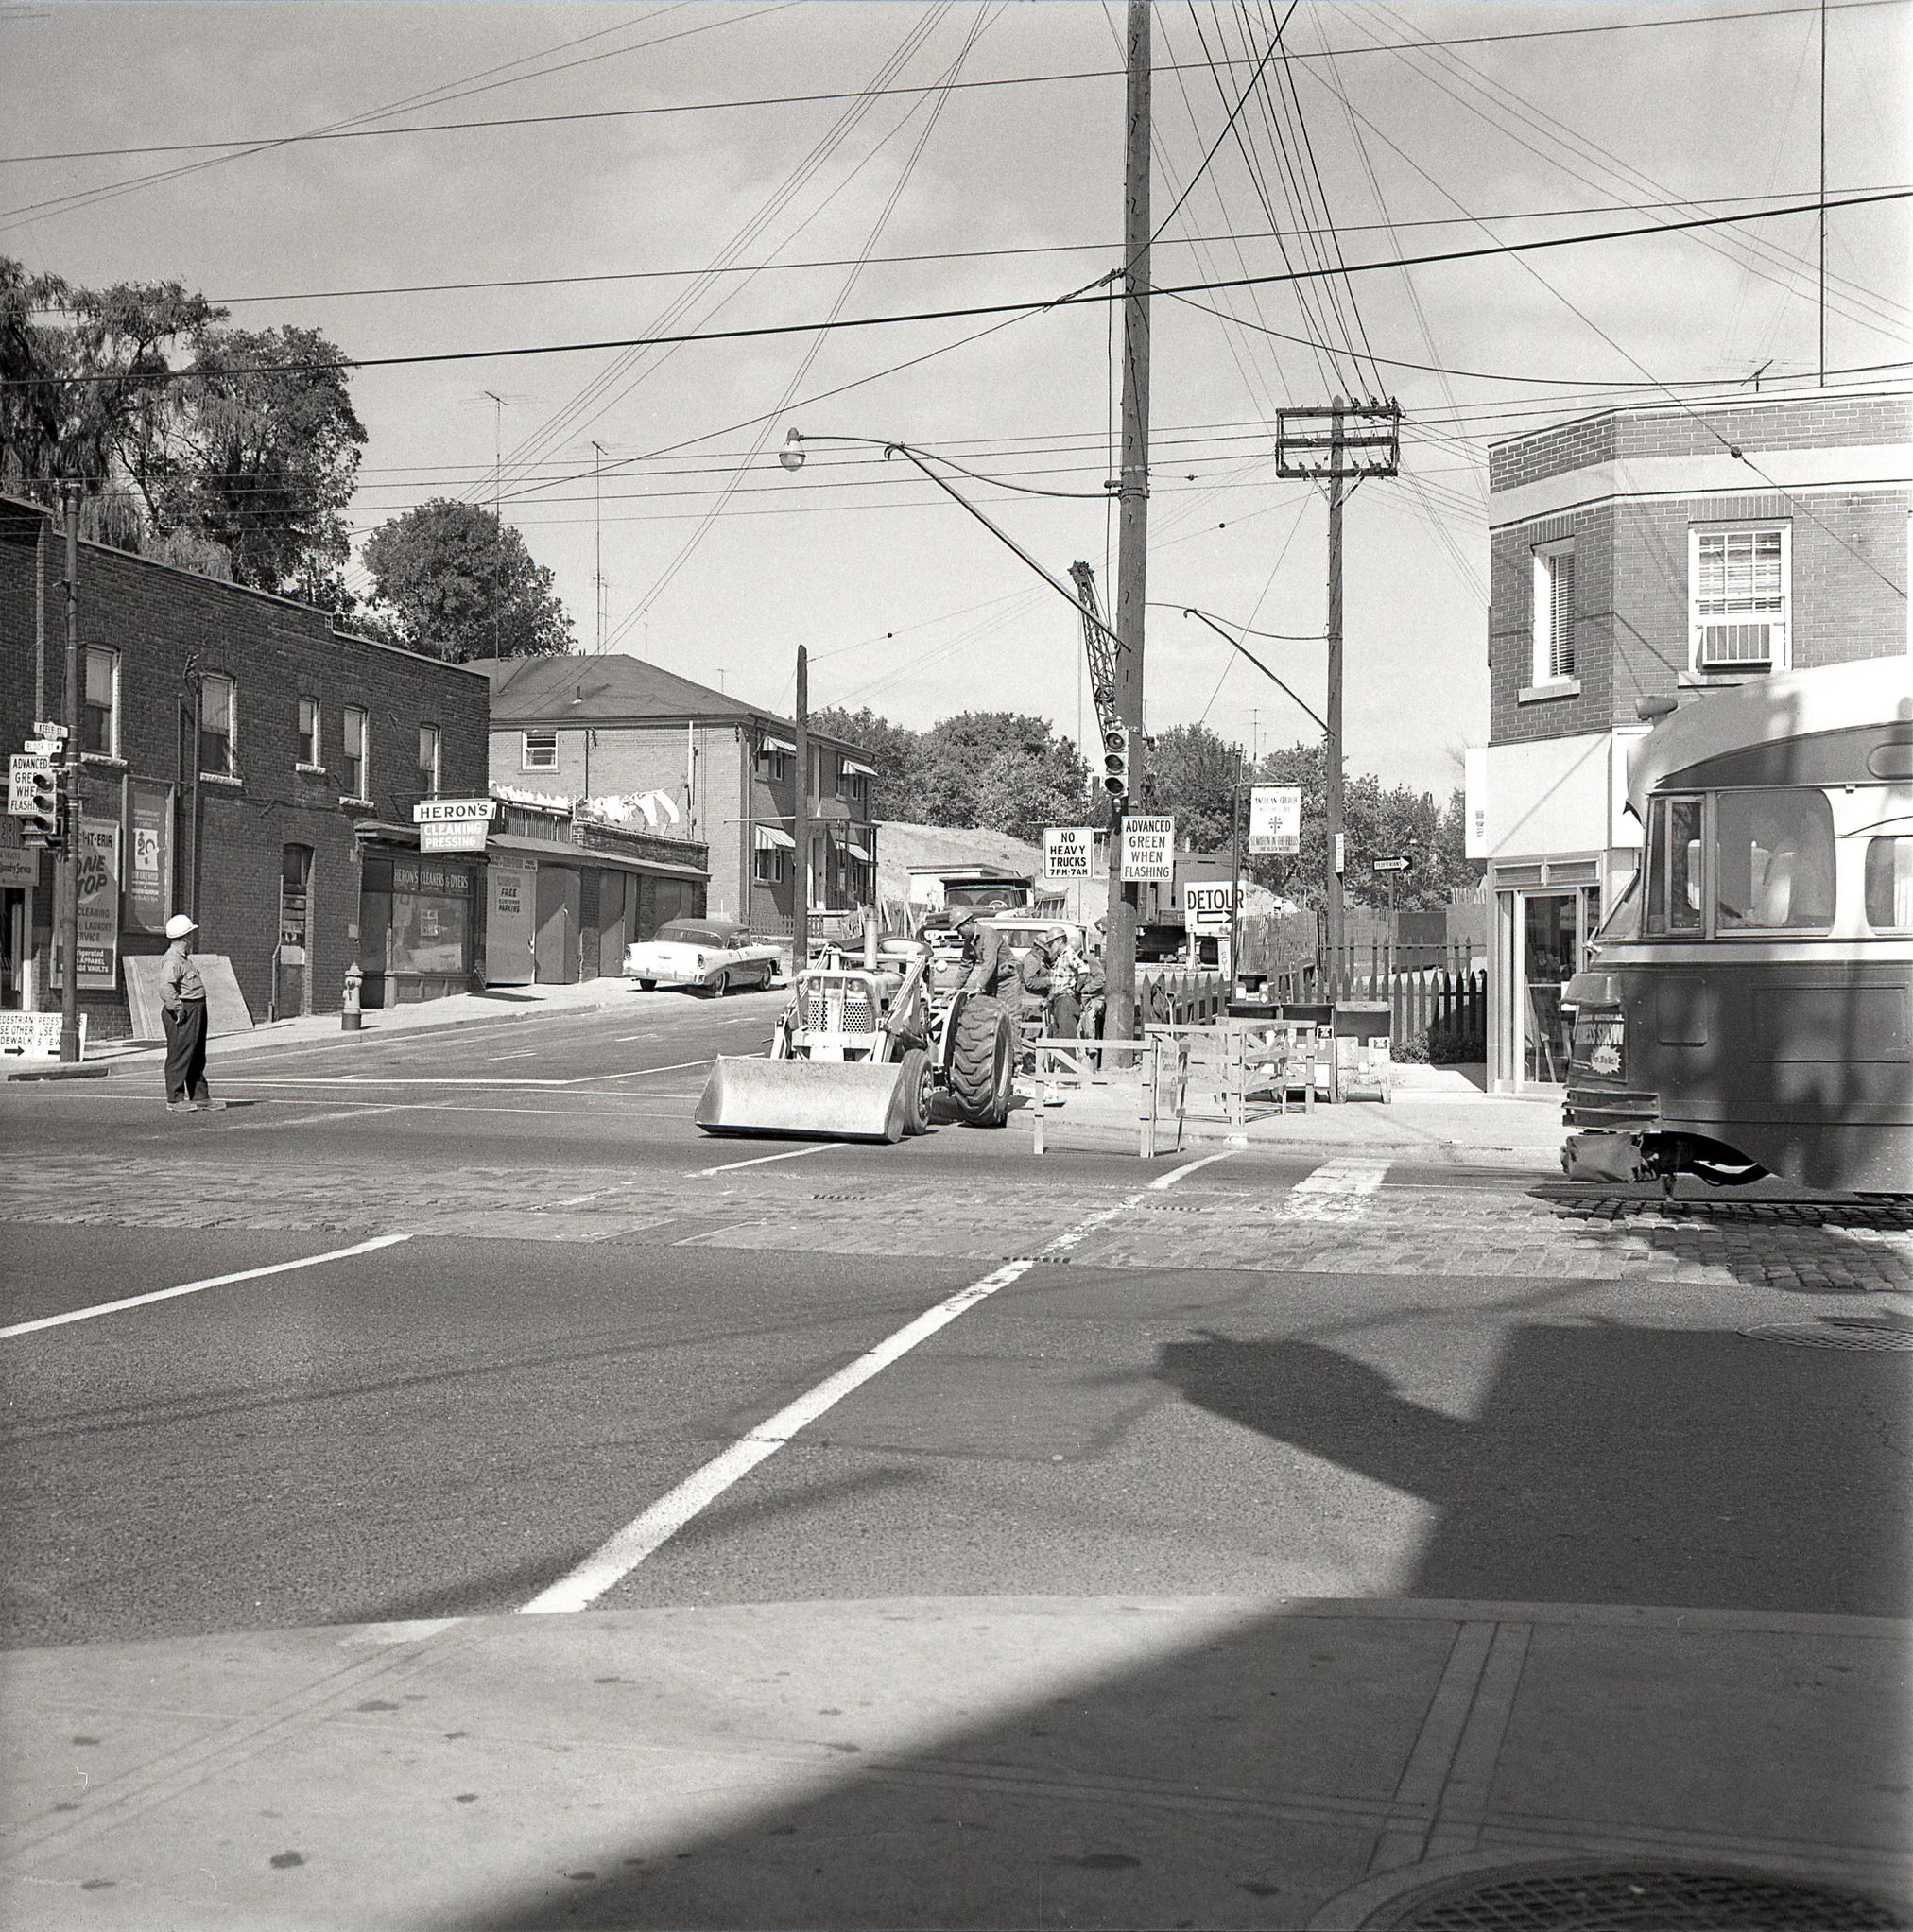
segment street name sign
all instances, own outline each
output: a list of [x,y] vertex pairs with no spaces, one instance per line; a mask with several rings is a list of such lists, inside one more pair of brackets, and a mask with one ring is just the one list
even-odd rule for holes
[[1091,879],[1094,839],[1093,827],[1051,828],[1044,830],[1044,874],[1048,879]]
[[1411,860],[1405,856],[1378,858],[1372,861],[1372,869],[1378,872],[1405,872],[1411,869]]
[[1252,854],[1295,854],[1301,852],[1301,787],[1284,785],[1255,785],[1250,788],[1248,851]]
[[1125,882],[1150,882],[1174,883],[1174,816],[1124,817],[1121,821],[1123,846],[1120,874]]
[[490,798],[474,799],[439,799],[419,802],[413,808],[414,821],[418,828],[421,853],[484,852],[495,806]]
[[50,759],[60,757],[63,750],[63,740],[45,738],[34,738],[26,741],[24,749],[27,755]]
[[1193,933],[1217,934],[1229,931],[1232,923],[1235,893],[1234,885],[1229,881],[1185,882],[1182,890],[1185,929]]

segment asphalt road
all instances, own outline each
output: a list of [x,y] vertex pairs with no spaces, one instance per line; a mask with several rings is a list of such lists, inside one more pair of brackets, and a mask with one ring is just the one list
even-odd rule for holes
[[[8,1647],[508,1611],[534,1602],[624,1537],[589,1599],[604,1607],[939,1595],[1242,1592],[1906,1613],[1905,1354],[1779,1346],[1744,1331],[1802,1312],[1800,1298],[1748,1286],[1429,1273],[1409,1259],[1359,1274],[1216,1266],[1194,1251],[1167,1266],[1098,1266],[1096,1244],[1128,1220],[1327,1198],[1353,1230],[1380,1188],[1461,1189],[1488,1223],[1533,1177],[1402,1165],[1352,1182],[1305,1149],[1244,1153],[1199,1167],[1113,1153],[1030,1154],[1026,1136],[950,1128],[891,1148],[707,1140],[688,1121],[712,1053],[762,1049],[780,995],[702,1001],[655,994],[590,1013],[268,1051],[215,1048],[214,1091],[253,1104],[186,1117],[164,1113],[155,1067],[0,1095],[9,1168],[0,1342],[0,1639]],[[993,1260],[924,1232],[985,1230]],[[898,1334],[935,1309],[940,1324],[901,1347]],[[192,1290],[62,1321],[134,1296]],[[91,1175],[83,1209],[59,1189]]]

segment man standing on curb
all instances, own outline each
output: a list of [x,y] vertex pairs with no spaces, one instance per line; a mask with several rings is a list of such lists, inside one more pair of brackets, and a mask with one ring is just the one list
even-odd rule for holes
[[205,1078],[207,1033],[207,1005],[202,978],[191,957],[196,923],[183,913],[169,918],[164,931],[170,943],[163,960],[160,977],[166,1047],[165,1081],[168,1111],[208,1110],[212,1105]]

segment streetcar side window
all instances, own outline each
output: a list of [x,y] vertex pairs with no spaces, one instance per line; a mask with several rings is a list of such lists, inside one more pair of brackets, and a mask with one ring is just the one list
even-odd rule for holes
[[1865,867],[1865,906],[1868,924],[1876,932],[1913,932],[1913,836],[1897,835],[1869,839]]
[[1696,798],[1652,799],[1649,808],[1649,836],[1646,932],[1651,936],[1700,934],[1703,923],[1701,891],[1703,800]]
[[1722,791],[1715,800],[1715,866],[1716,930],[1722,933],[1829,928],[1835,908],[1835,839],[1831,809],[1825,794],[1812,788]]

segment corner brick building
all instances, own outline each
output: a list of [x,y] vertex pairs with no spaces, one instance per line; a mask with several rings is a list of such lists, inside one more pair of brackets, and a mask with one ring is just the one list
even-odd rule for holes
[[[133,1023],[124,962],[164,951],[166,917],[184,909],[200,922],[199,950],[228,957],[254,1020],[337,1007],[348,964],[361,962],[374,997],[418,997],[474,985],[480,971],[483,859],[419,858],[411,808],[427,796],[486,796],[488,681],[482,673],[340,633],[324,611],[84,542],[78,570],[81,691],[83,888],[78,992],[93,1039],[125,1036]],[[64,539],[59,521],[37,505],[0,498],[0,738],[17,751],[38,719],[65,719]],[[24,847],[17,819],[0,820],[0,1006],[43,1011],[60,1003],[51,856]],[[419,943],[394,960],[389,935],[400,926]]]
[[1904,396],[1816,391],[1610,410],[1508,440],[1491,447],[1490,744],[1468,754],[1469,854],[1490,862],[1491,1078],[1502,1091],[1556,1085],[1565,1075],[1559,988],[1585,959],[1588,941],[1637,866],[1643,830],[1625,807],[1628,748],[1647,730],[1636,710],[1642,699],[1692,694],[1784,670],[1908,653],[1908,514],[1913,503],[1913,402]]

